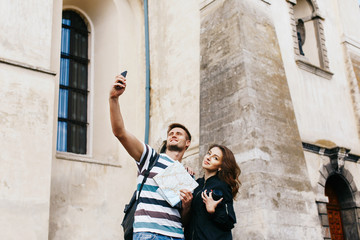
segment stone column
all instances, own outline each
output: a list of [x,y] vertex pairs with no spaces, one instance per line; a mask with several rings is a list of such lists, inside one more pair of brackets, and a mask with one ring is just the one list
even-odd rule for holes
[[315,199],[310,183],[288,86],[276,33],[272,21],[269,1],[255,0],[214,0],[201,9],[201,32],[200,41],[201,47],[200,120],[200,152],[202,156],[210,143],[220,143],[226,145],[235,153],[237,161],[242,170],[241,180],[242,186],[235,205],[238,223],[233,231],[234,239],[297,239],[322,239],[321,230]]

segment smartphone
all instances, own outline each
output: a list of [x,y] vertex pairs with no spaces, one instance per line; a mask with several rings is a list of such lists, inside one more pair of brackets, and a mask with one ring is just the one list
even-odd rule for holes
[[[127,73],[127,71],[125,71],[120,74],[124,77],[126,77]],[[119,90],[122,88],[118,86],[114,87]]]
[[126,77],[127,73],[127,71],[125,71],[120,74],[124,77]]

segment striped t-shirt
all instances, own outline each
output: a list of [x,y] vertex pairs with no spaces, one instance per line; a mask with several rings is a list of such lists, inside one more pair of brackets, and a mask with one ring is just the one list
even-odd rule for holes
[[[158,161],[151,170],[149,175],[142,189],[135,214],[134,227],[134,232],[152,232],[171,237],[180,238],[184,238],[184,235],[182,227],[180,212],[180,208],[173,207],[157,192],[158,186],[153,179],[153,177],[175,162],[165,154],[160,154]],[[144,172],[149,166],[150,159],[155,158],[159,154],[153,149],[144,143],[144,151],[138,164],[137,190],[139,190],[141,184],[144,176]]]

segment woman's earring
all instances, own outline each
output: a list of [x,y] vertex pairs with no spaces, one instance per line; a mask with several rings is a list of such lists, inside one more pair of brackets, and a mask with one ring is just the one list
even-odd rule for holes
[[221,168],[219,168],[218,171],[219,173],[221,170]]

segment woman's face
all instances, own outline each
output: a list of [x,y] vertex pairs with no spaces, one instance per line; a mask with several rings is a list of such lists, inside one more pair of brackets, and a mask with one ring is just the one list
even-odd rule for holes
[[202,164],[202,167],[206,170],[210,172],[212,172],[220,170],[222,163],[223,155],[221,149],[218,148],[218,147],[214,147],[210,149],[204,157]]

